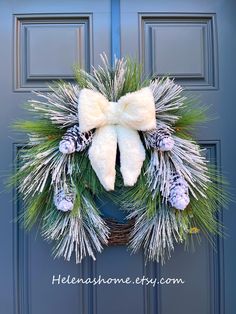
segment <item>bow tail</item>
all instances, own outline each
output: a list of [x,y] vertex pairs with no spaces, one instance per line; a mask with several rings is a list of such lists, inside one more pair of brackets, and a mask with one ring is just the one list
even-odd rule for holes
[[117,146],[117,138],[116,127],[112,125],[109,125],[98,128],[95,132],[91,146],[89,150],[89,158],[92,166],[95,172],[101,183],[107,191],[114,190],[115,180],[115,169]]
[[120,152],[120,162],[121,166],[120,167],[124,182],[124,186],[133,186],[136,182],[141,172],[142,165],[145,158],[145,150],[142,143],[137,131],[123,126],[117,125],[116,128],[117,132],[118,144]]

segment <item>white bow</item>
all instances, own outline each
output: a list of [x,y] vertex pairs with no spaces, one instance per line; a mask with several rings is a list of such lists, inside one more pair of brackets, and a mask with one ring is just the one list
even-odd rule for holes
[[138,91],[126,94],[119,99],[118,102],[109,102],[101,93],[88,89],[82,89],[79,96],[78,110],[79,122],[79,127],[81,132],[86,132],[92,129],[96,129],[89,152],[89,157],[91,164],[101,183],[106,190],[113,190],[115,182],[115,170],[117,150],[118,143],[120,154],[120,168],[124,181],[124,185],[128,186],[132,186],[136,183],[137,179],[140,174],[143,163],[145,159],[145,151],[137,130],[142,131],[150,130],[156,128],[155,109],[155,105],[152,91],[148,86]]

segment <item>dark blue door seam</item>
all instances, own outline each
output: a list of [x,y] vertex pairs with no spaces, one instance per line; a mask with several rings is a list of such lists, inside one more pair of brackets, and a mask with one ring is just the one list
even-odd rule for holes
[[120,13],[120,0],[111,0],[111,62],[113,65],[115,58],[115,57],[120,58]]

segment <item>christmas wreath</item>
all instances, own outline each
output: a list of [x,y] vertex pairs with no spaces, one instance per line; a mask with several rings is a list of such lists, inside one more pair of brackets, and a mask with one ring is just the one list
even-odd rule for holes
[[205,121],[205,108],[194,106],[193,98],[184,96],[182,87],[169,78],[160,78],[142,79],[141,66],[128,59],[116,60],[113,66],[109,66],[106,56],[102,54],[102,66],[93,69],[91,74],[79,68],[76,69],[76,83],[59,82],[50,87],[50,93],[35,93],[41,98],[27,102],[27,109],[35,114],[33,120],[15,122],[16,129],[28,133],[28,143],[20,151],[20,165],[13,180],[25,205],[24,220],[26,227],[30,227],[37,221],[41,223],[43,237],[55,241],[54,254],[69,260],[74,252],[76,262],[80,262],[84,256],[88,255],[95,259],[96,252],[101,252],[104,245],[108,244],[111,231],[110,225],[100,212],[97,200],[104,194],[119,205],[121,209],[127,212],[127,218],[130,222],[128,247],[134,252],[143,247],[147,259],[164,262],[165,258],[169,257],[176,243],[189,243],[194,233],[203,232],[208,238],[222,232],[217,219],[217,212],[227,200],[221,188],[221,179],[207,161],[203,151],[192,137],[192,129],[196,122]]

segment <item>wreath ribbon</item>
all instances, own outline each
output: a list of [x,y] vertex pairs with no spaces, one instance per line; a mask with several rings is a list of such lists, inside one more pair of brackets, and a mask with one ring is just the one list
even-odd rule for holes
[[120,168],[123,179],[126,186],[133,186],[136,182],[140,174],[143,163],[145,159],[145,149],[139,136],[138,131],[146,131],[156,128],[155,104],[152,91],[148,86],[135,92],[129,93],[123,96],[116,102],[109,102],[104,95],[96,91],[88,89],[82,89],[79,96],[78,111],[80,132],[87,132],[93,129],[96,129],[89,151],[89,159],[94,170],[101,183],[106,190],[114,190],[116,172],[115,170],[117,150],[118,145],[120,153]]

